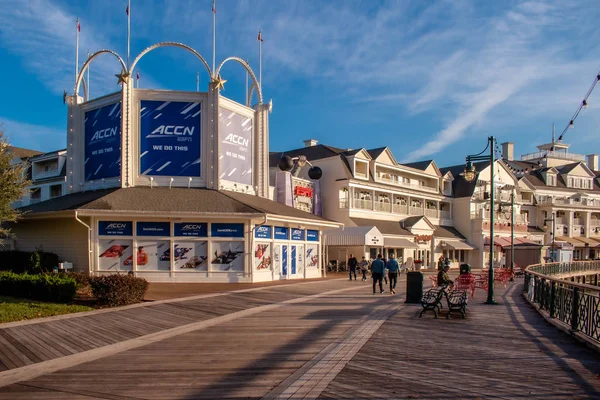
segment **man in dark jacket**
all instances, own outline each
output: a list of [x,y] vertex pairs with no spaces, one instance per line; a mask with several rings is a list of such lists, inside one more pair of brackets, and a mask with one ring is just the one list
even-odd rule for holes
[[350,258],[348,259],[349,273],[349,277],[351,282],[353,274],[354,276],[354,280],[358,279],[357,278],[356,273],[356,268],[358,263],[357,259],[352,255],[354,254],[350,254]]
[[453,283],[453,281],[449,279],[448,273],[447,273],[450,268],[450,266],[449,265],[445,265],[441,271],[439,271],[437,278],[437,283],[439,287],[445,286],[454,284]]
[[380,293],[384,293],[382,282],[383,276],[385,272],[385,265],[381,254],[378,254],[377,259],[372,262],[371,266],[372,270],[373,286],[373,294],[377,293],[376,292],[376,287],[377,281],[379,284]]

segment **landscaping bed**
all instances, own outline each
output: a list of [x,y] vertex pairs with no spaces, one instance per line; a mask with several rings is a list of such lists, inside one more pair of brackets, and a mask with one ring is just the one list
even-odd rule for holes
[[49,303],[0,295],[0,323],[33,319],[34,318],[46,317],[77,312],[89,311],[94,309],[86,306],[71,304]]

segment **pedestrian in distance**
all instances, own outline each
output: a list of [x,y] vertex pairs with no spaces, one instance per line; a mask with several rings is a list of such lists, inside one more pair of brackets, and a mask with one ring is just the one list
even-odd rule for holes
[[368,271],[369,267],[369,262],[365,259],[364,255],[358,265],[362,273],[362,281],[366,281],[367,279],[366,275]]
[[386,267],[388,271],[390,291],[390,294],[395,294],[395,288],[398,280],[399,266],[398,262],[394,257],[394,253],[389,255],[390,258],[386,264]]
[[449,279],[448,273],[447,273],[450,268],[450,266],[448,265],[444,265],[443,269],[438,273],[437,279],[437,283],[439,287],[443,287],[454,284],[453,283],[453,281]]
[[356,269],[358,263],[357,259],[352,255],[354,254],[350,254],[350,258],[348,260],[349,271],[349,275],[350,281],[352,280],[352,276],[354,276],[354,280],[357,280]]
[[[388,284],[387,267],[386,268],[386,270],[384,270],[383,279],[384,284],[387,286]],[[387,260],[386,259],[382,257],[382,262],[383,260],[384,265],[387,266]]]
[[385,271],[385,265],[381,254],[378,254],[377,259],[373,261],[371,267],[372,267],[373,289],[373,294],[377,293],[376,292],[376,286],[378,282],[380,293],[384,293],[382,282]]

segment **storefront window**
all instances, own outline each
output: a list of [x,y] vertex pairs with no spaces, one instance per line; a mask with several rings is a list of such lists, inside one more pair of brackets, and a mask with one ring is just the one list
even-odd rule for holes
[[267,271],[271,269],[272,262],[271,251],[271,245],[267,243],[258,243],[255,245],[253,261],[254,259],[254,268],[258,271]]
[[204,241],[195,241],[183,242],[176,241],[174,245],[174,263],[176,271],[207,271],[207,252],[208,242]]
[[318,268],[319,266],[319,249],[318,245],[307,245],[306,254],[306,264],[307,268]]
[[122,239],[99,239],[99,270],[104,271],[131,271],[133,266],[132,259],[132,240]]
[[142,271],[170,271],[170,262],[171,258],[170,251],[170,241],[142,240],[137,242],[136,256],[137,258],[137,270]]
[[240,241],[228,242],[230,241],[218,242],[212,242],[213,257],[211,263],[211,270],[220,271],[244,271],[244,242]]

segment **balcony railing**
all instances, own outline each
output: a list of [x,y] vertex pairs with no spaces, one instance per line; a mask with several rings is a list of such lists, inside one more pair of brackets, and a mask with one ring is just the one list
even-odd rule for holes
[[592,199],[580,199],[582,200],[567,198],[568,199],[562,198],[538,198],[538,204],[543,205],[556,205],[560,206],[565,205],[569,205],[583,207],[600,207],[600,201]]
[[451,212],[449,211],[441,210],[440,213],[440,219],[447,219],[447,220],[451,219]]
[[438,210],[436,209],[425,209],[425,216],[432,218],[438,218]]
[[424,215],[424,211],[422,207],[417,207],[411,206],[410,209],[410,215],[415,215],[417,216]]
[[573,220],[573,224],[576,225],[583,225],[581,226],[585,225],[585,220],[582,218],[574,218]]
[[34,171],[32,173],[32,179],[33,181],[38,180],[55,177],[57,177],[60,175],[60,171],[57,169],[51,169],[53,170],[46,171],[42,171],[38,172]]
[[354,199],[353,202],[353,207],[356,208],[361,209],[372,210],[373,208],[372,201],[370,200],[358,199]]
[[555,220],[555,224],[558,225],[567,225],[567,218],[561,217],[556,217]]
[[349,208],[349,203],[348,199],[340,199],[339,202],[339,208],[343,209],[348,208]]
[[539,152],[529,153],[521,156],[521,161],[525,161],[543,158],[543,157],[563,159],[565,160],[580,161],[585,162],[587,158],[583,155],[563,152],[557,151],[537,151]]
[[600,226],[600,219],[590,219],[590,226]]
[[394,176],[392,178],[384,177],[378,173],[375,179],[376,181],[399,186],[435,193],[439,192],[437,186],[434,187],[411,182],[405,182],[399,179]]
[[388,202],[375,202],[374,205],[374,210],[377,211],[386,212],[390,212],[391,210],[391,204]]
[[407,205],[395,204],[393,206],[393,213],[400,214],[408,215],[408,207]]
[[[481,218],[479,219],[490,220],[490,211],[486,210],[479,210],[471,213],[471,218],[474,219]],[[514,214],[514,224],[528,224],[527,214]],[[510,215],[505,215],[505,213],[495,213],[494,218],[497,221],[501,221],[510,222]]]

